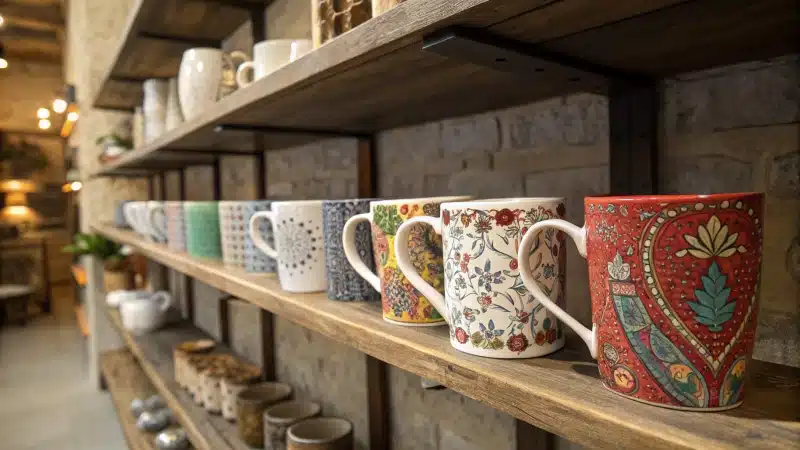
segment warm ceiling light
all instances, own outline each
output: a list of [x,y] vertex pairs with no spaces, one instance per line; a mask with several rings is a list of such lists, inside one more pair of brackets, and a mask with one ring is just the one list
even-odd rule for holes
[[0,17],[0,26],[1,28],[4,24],[5,20],[3,16],[1,14]]
[[47,119],[40,119],[38,123],[38,127],[41,129],[45,130],[50,128],[51,124],[51,122]]
[[2,44],[0,42],[0,69],[4,69],[8,67],[8,63],[6,59],[5,58],[5,50]]
[[82,187],[82,183],[79,181],[75,181],[70,184],[71,191],[79,191]]
[[37,117],[40,119],[46,119],[50,117],[50,111],[46,108],[39,108],[37,111]]
[[65,112],[67,108],[68,105],[66,101],[62,99],[58,98],[53,101],[53,103],[52,108],[55,113],[61,114]]
[[74,111],[68,113],[67,118],[68,121],[73,122],[77,121],[79,117],[79,116],[78,112]]

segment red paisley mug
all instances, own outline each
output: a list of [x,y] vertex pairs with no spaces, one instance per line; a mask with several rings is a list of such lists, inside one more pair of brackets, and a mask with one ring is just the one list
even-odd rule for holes
[[[584,340],[597,361],[602,381],[612,391],[635,400],[663,407],[704,411],[716,411],[734,408],[742,403],[745,371],[752,353],[757,323],[758,291],[762,247],[763,193],[736,194],[604,197],[585,198],[585,224],[583,229],[562,220],[546,220],[532,225],[522,240],[518,257],[523,283],[538,300]],[[564,232],[574,240],[581,255],[587,258],[592,305],[592,330],[586,328],[544,295],[531,275],[528,255],[541,230],[554,228]]]

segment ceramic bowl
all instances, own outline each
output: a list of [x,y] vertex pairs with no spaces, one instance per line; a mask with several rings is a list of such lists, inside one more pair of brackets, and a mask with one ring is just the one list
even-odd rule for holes
[[162,450],[180,450],[189,448],[189,442],[187,434],[182,428],[177,428],[163,431],[158,434],[155,439],[156,447]]
[[170,411],[166,408],[155,411],[145,411],[139,416],[136,422],[136,426],[141,430],[152,432],[160,431],[170,424],[172,416]]

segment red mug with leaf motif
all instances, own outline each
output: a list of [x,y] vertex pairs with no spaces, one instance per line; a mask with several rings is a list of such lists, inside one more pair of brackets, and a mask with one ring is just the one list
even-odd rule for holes
[[[536,298],[583,339],[596,359],[603,384],[614,392],[638,401],[669,408],[702,411],[718,411],[736,407],[742,403],[745,373],[753,348],[757,321],[759,280],[762,248],[763,193],[739,193],[738,194],[599,197],[585,199],[585,224],[583,229],[562,220],[547,220],[534,224],[522,239],[518,256],[523,282]],[[592,305],[592,330],[586,328],[543,294],[531,274],[527,256],[539,234],[549,228],[561,230],[574,240],[581,255],[587,258]]]

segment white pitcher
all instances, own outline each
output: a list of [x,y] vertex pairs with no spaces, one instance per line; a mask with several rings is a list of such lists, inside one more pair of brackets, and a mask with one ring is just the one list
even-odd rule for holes
[[164,325],[166,318],[166,314],[173,302],[171,295],[164,291],[160,291],[148,296],[144,296],[128,299],[120,303],[119,308],[124,328],[134,334],[139,335],[148,333],[157,329]]

